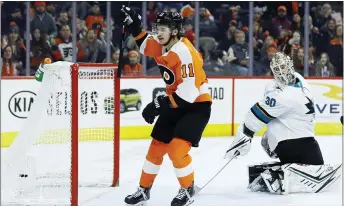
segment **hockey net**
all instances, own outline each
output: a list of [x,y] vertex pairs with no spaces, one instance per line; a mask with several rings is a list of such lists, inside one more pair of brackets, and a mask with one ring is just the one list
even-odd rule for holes
[[117,66],[110,64],[74,64],[67,62],[58,62],[44,66],[44,76],[40,88],[25,124],[10,147],[3,152],[2,171],[2,205],[78,205],[79,187],[88,187],[117,186],[119,177],[119,106],[119,82],[116,76]]

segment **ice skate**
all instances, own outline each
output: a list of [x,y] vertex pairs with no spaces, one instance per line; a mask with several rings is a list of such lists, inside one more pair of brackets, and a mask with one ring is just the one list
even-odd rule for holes
[[146,203],[150,198],[150,189],[152,188],[144,188],[140,186],[137,191],[133,194],[132,195],[128,195],[125,199],[125,203],[129,206],[144,206]]

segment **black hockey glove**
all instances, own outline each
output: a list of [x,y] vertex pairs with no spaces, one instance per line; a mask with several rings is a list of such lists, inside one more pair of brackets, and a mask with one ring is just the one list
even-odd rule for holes
[[154,100],[145,107],[142,113],[142,115],[146,122],[150,124],[153,124],[156,116],[160,115],[161,111],[172,107],[169,99],[168,96],[164,96],[160,95],[162,96],[157,96]]
[[148,104],[144,109],[142,113],[142,117],[144,118],[147,123],[152,124],[154,123],[155,117],[159,115],[155,109],[154,103],[152,102]]
[[122,6],[121,13],[121,18],[124,24],[128,27],[129,31],[134,37],[138,36],[141,32],[142,31],[141,20],[142,19],[140,15],[130,8],[123,5]]

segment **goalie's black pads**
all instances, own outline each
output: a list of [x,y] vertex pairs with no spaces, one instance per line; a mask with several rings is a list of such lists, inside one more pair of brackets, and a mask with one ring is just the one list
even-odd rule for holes
[[277,155],[280,160],[283,164],[290,163],[295,163],[311,165],[323,165],[324,163],[322,153],[317,141],[316,141],[314,137],[303,137],[305,138],[291,139],[279,142],[277,146],[274,151]]

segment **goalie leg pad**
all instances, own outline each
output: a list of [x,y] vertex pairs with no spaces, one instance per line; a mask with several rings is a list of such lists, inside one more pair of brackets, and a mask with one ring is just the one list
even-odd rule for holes
[[285,184],[289,186],[286,189],[286,193],[318,193],[330,188],[342,174],[342,165],[333,166],[329,165],[303,165],[292,163],[294,164],[286,164],[281,167],[284,173],[285,179]]

